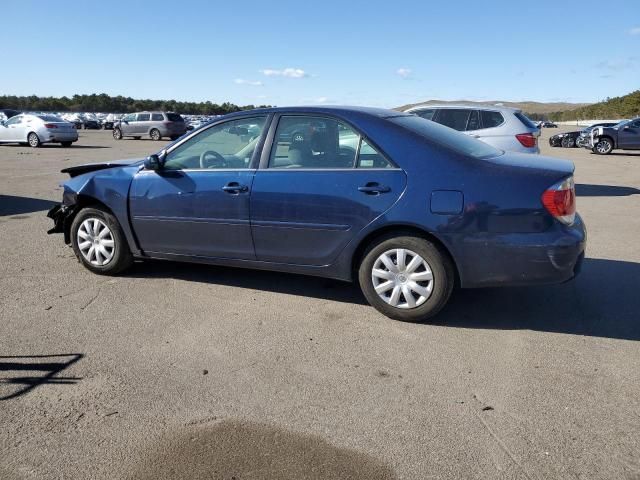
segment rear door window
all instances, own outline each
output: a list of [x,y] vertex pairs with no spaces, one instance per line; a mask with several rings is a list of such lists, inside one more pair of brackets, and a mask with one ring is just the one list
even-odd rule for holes
[[141,113],[137,115],[137,121],[149,121],[150,117],[150,114],[148,113]]
[[482,128],[494,128],[504,123],[504,118],[500,112],[496,111],[482,110],[481,115]]
[[465,131],[467,126],[471,110],[467,109],[461,109],[447,108],[445,109],[440,109],[435,119],[436,122],[459,131]]
[[152,121],[163,121],[164,119],[163,115],[159,113],[153,113],[151,117]]

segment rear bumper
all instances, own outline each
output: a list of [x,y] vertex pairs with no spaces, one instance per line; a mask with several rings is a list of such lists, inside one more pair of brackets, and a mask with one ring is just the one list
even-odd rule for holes
[[468,288],[500,286],[515,286],[557,284],[571,280],[578,274],[585,254],[587,235],[585,225],[577,214],[576,219],[572,226],[556,225],[550,232],[532,233],[518,233],[494,235],[466,241],[464,261],[459,263],[462,287]]
[[41,142],[74,142],[78,140],[78,134],[74,131],[75,132],[63,133],[47,133],[41,138]]

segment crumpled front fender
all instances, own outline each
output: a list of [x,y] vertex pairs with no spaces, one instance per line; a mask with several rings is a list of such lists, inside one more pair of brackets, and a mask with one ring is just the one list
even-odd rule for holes
[[47,216],[54,221],[54,226],[46,232],[49,234],[58,233],[64,233],[64,238],[65,244],[70,244],[70,222],[72,221],[76,208],[75,206],[68,206],[60,204],[53,207],[48,211]]

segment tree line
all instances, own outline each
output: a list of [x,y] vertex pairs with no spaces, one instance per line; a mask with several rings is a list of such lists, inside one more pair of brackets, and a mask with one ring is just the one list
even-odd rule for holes
[[13,109],[24,111],[67,112],[81,112],[128,113],[146,110],[157,110],[199,115],[218,115],[267,106],[263,105],[258,106],[252,105],[239,106],[229,102],[218,104],[209,101],[203,102],[184,102],[173,100],[136,99],[122,96],[111,96],[104,93],[100,94],[78,95],[58,97],[18,96],[4,95],[0,97],[0,108]]
[[630,119],[640,116],[640,89],[629,94],[618,97],[608,98],[601,102],[573,110],[558,112],[554,112],[547,115],[549,119],[556,121],[566,121],[596,119]]

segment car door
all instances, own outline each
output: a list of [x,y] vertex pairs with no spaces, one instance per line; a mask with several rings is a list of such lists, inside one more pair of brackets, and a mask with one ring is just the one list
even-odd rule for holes
[[[250,225],[249,200],[255,171],[267,116],[256,116],[245,119],[233,120],[213,125],[202,130],[197,134],[170,148],[163,168],[158,170],[142,170],[134,177],[130,195],[130,211],[133,228],[142,249],[148,253],[239,259],[255,259]],[[258,128],[259,136],[246,140],[234,132],[239,128],[244,128],[250,124]]]
[[23,115],[19,115],[11,118],[5,123],[5,127],[0,130],[0,133],[2,141],[15,142],[19,142],[26,141],[26,133],[24,132]]
[[618,130],[618,147],[622,149],[640,149],[640,119],[636,119],[628,123]]
[[121,131],[123,135],[133,135],[134,133],[136,118],[136,114],[127,114],[121,119],[120,126]]
[[404,190],[406,183],[405,173],[384,156],[371,142],[346,123],[330,117],[310,115],[285,115],[274,119],[269,136],[269,148],[263,151],[259,169],[255,175],[251,197],[251,223],[257,261],[319,266],[331,264],[354,236],[393,205]]
[[136,119],[133,130],[136,135],[144,135],[148,133],[150,122],[150,113],[138,113]]

